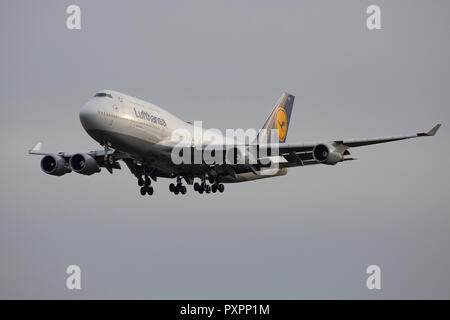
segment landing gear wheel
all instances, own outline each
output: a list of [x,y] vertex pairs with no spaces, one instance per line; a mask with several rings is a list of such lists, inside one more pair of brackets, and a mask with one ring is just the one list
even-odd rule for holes
[[140,189],[140,193],[142,196],[146,195],[147,191],[147,188],[145,187],[141,187]]
[[214,183],[211,187],[211,191],[214,193],[216,193],[218,189],[218,186],[215,184]]
[[178,195],[180,191],[179,188],[175,188],[174,193],[176,195]]
[[148,187],[151,185],[151,180],[148,176],[146,177],[145,178],[145,186]]
[[222,193],[224,192],[224,186],[221,182],[218,186],[218,190]]
[[146,189],[148,195],[152,195],[154,191],[153,186],[152,188],[151,186]]
[[144,179],[141,177],[139,177],[138,180],[138,185],[142,187],[144,184]]
[[194,184],[194,189],[195,191],[199,191],[200,184],[196,182]]
[[174,184],[172,182],[169,186],[169,188],[170,192],[174,192],[176,188]]
[[201,188],[197,191],[201,194],[203,194],[204,190]]
[[187,192],[187,188],[184,186],[182,186],[181,188],[181,192],[184,196]]

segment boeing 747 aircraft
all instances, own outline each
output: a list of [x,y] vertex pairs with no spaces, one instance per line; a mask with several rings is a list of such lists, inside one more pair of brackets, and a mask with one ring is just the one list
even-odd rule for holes
[[[333,165],[343,161],[356,160],[350,156],[350,148],[420,137],[434,136],[440,127],[439,123],[429,131],[410,135],[394,136],[357,140],[336,140],[311,143],[285,143],[294,101],[294,95],[283,93],[263,126],[254,143],[250,144],[230,139],[225,136],[221,145],[215,145],[213,150],[233,149],[233,161],[211,162],[203,161],[191,163],[174,163],[172,156],[176,147],[182,141],[189,146],[181,150],[180,155],[188,149],[194,152],[205,152],[207,143],[203,137],[199,140],[196,136],[194,125],[180,119],[158,106],[121,93],[109,90],[99,92],[83,106],[79,114],[81,124],[90,136],[102,145],[103,150],[80,153],[56,152],[45,152],[41,151],[42,143],[37,143],[28,153],[43,156],[40,163],[42,171],[49,175],[60,176],[73,171],[80,174],[89,175],[100,172],[102,167],[111,172],[121,168],[119,161],[123,161],[137,179],[141,195],[153,195],[152,179],[155,183],[159,177],[176,179],[176,183],[171,183],[168,189],[175,194],[186,194],[187,190],[183,180],[200,193],[224,192],[224,183],[240,182],[285,175],[290,167],[320,164]],[[257,147],[256,161],[238,162],[237,158],[248,159],[252,147]],[[258,156],[263,149],[267,153],[262,157]],[[262,139],[261,132],[265,132],[264,136],[266,140]],[[194,178],[200,181],[194,183]]]

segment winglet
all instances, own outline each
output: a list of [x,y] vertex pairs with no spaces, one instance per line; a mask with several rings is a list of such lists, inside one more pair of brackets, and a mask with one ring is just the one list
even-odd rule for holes
[[34,151],[41,151],[42,147],[42,142],[37,142],[35,146],[30,150]]
[[427,133],[428,136],[434,136],[437,132],[439,129],[441,125],[442,124],[438,124],[436,125],[429,131]]
[[441,125],[442,124],[439,124],[435,125],[432,129],[427,132],[422,133],[418,133],[417,136],[434,136],[437,132],[439,129]]
[[41,153],[40,152],[42,148],[42,142],[37,142],[32,149],[29,150],[29,154],[37,153]]

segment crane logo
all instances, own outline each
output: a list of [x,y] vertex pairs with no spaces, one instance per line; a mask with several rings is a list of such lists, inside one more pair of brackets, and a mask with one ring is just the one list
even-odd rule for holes
[[287,133],[287,117],[286,112],[283,108],[279,108],[276,113],[275,118],[275,124],[278,131],[279,138],[279,142],[285,142]]

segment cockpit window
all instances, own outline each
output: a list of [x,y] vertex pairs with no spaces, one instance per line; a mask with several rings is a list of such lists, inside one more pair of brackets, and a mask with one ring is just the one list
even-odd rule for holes
[[101,92],[99,93],[98,93],[94,96],[97,97],[107,97],[112,99],[112,95],[107,93],[103,93]]

